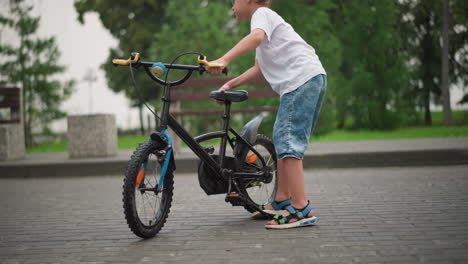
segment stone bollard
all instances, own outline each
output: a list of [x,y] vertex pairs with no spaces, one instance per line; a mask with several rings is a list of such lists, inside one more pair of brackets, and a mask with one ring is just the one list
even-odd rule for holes
[[68,137],[68,152],[70,158],[83,158],[104,157],[115,156],[117,153],[117,132],[115,116],[110,114],[97,114],[93,115],[84,115],[70,116],[67,118],[68,128],[67,139]]
[[20,159],[24,158],[25,154],[25,149],[24,132],[22,124],[5,124],[0,126],[0,161]]

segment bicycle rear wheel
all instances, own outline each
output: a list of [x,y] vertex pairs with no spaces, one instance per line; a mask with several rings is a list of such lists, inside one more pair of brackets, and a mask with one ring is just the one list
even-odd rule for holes
[[163,180],[160,179],[161,165],[156,155],[157,147],[157,143],[151,142],[145,142],[139,146],[132,156],[127,168],[125,175],[123,187],[123,204],[124,212],[129,228],[138,236],[144,238],[150,238],[155,236],[161,229],[165,223],[169,213],[172,201],[173,191],[173,176],[172,171],[168,170]]
[[[253,146],[256,151],[261,154],[267,166],[271,172],[271,177],[268,179],[245,180],[241,178],[240,181],[240,187],[243,194],[255,204],[255,206],[251,204],[245,204],[243,208],[252,213],[259,210],[259,206],[267,202],[273,201],[275,197],[277,188],[277,158],[273,142],[267,137],[263,135],[258,135],[256,140]],[[244,170],[252,172],[259,171],[263,171],[264,167],[259,158],[251,151],[249,151],[245,163]]]

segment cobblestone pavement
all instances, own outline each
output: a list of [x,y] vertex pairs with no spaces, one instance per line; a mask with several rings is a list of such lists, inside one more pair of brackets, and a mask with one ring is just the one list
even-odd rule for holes
[[265,220],[254,220],[243,209],[225,204],[223,196],[206,196],[198,186],[196,174],[176,174],[174,203],[168,221],[156,238],[147,240],[138,239],[129,230],[124,219],[121,198],[122,177],[51,178],[29,179],[0,179],[0,263],[206,263],[434,263],[468,263],[468,166],[449,166],[445,167],[413,167],[397,168],[310,170],[306,171],[306,180],[309,197],[320,219],[318,226],[289,230],[264,230]]

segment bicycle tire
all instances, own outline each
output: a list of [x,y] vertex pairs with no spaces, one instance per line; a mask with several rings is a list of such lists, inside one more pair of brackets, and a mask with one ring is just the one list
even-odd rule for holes
[[[242,194],[254,204],[257,206],[254,206],[248,203],[244,204],[244,207],[248,212],[253,213],[259,210],[259,206],[265,202],[271,201],[274,197],[276,193],[277,187],[277,158],[275,149],[273,143],[271,139],[264,135],[259,134],[253,146],[254,148],[257,146],[261,146],[267,151],[269,156],[271,156],[272,166],[273,179],[268,183],[263,182],[259,181],[255,182],[256,186],[260,187],[260,189],[268,185],[272,184],[271,192],[266,195],[262,198],[253,197],[252,192],[248,191],[253,187],[249,187],[249,184],[252,185],[252,182],[246,182],[241,177],[239,187]],[[264,156],[264,160],[265,158],[268,166],[268,157]]]
[[[141,144],[134,152],[128,164],[124,179],[123,190],[123,202],[124,214],[128,225],[132,232],[136,235],[143,238],[152,238],[159,232],[164,225],[169,214],[172,201],[174,180],[173,177],[173,171],[167,170],[163,184],[163,189],[158,193],[154,192],[155,202],[160,195],[159,204],[159,209],[154,214],[154,222],[143,219],[142,212],[138,208],[138,197],[152,191],[146,191],[142,192],[141,186],[148,186],[156,188],[159,178],[158,170],[161,171],[161,163],[157,161],[157,157],[155,153],[158,149],[158,143],[148,141]],[[142,185],[136,186],[136,182],[138,174],[142,168],[142,164],[146,161],[149,163],[142,181]],[[154,183],[152,182],[154,176]]]

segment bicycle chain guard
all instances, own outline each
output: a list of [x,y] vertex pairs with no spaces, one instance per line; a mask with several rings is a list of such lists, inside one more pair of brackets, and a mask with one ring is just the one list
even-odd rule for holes
[[[198,176],[200,187],[204,190],[207,195],[222,194],[227,193],[229,184],[228,181],[218,176],[218,174],[211,169],[205,162],[199,160],[198,169]],[[229,169],[235,171],[235,159],[232,157],[225,157],[226,169]],[[219,155],[210,155],[215,161],[219,162]]]

